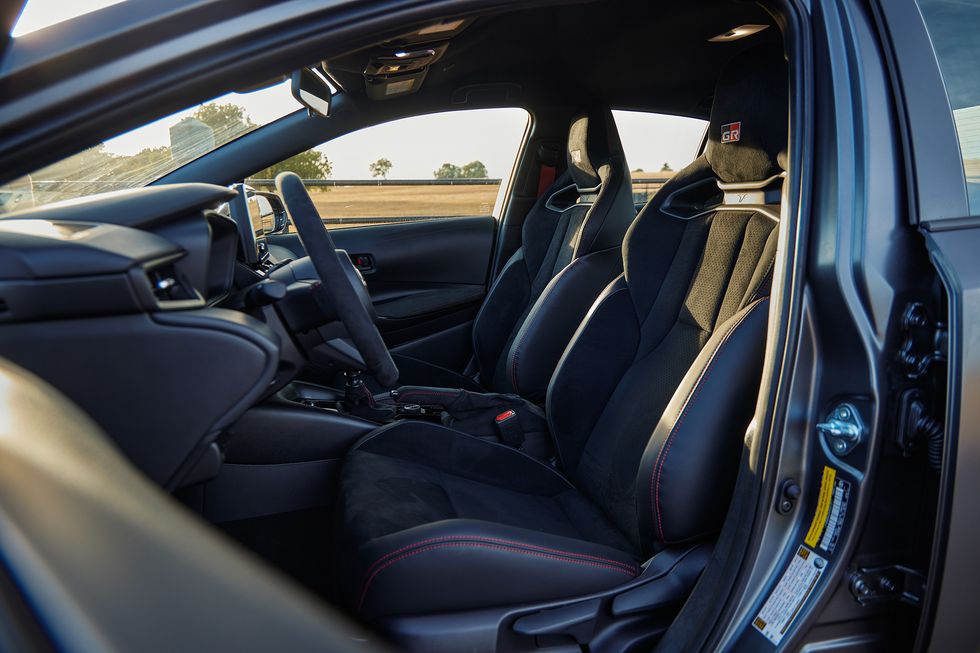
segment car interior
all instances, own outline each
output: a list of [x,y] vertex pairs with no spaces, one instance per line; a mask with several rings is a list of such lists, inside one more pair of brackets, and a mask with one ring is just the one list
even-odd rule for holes
[[[415,651],[648,650],[664,636],[708,564],[729,508],[756,407],[769,332],[769,295],[782,276],[777,250],[790,166],[790,78],[787,52],[777,18],[755,3],[710,0],[702,3],[579,2],[443,18],[384,34],[355,51],[310,64],[306,73],[330,82],[329,110],[304,109],[248,133],[147,185],[11,213],[0,220],[0,355],[17,366],[4,368],[5,384],[25,388],[22,408],[75,404],[85,415],[65,414],[97,431],[125,458],[120,483],[150,482],[201,524],[250,551],[292,583],[358,622],[370,638]],[[532,116],[497,215],[412,221],[339,229],[327,228],[302,179],[289,171],[277,175],[274,192],[256,193],[244,180],[272,163],[358,129],[410,116],[492,107],[522,107]],[[708,127],[695,159],[638,206],[613,109],[703,118]],[[252,217],[260,200],[268,204],[272,224],[256,227]]]

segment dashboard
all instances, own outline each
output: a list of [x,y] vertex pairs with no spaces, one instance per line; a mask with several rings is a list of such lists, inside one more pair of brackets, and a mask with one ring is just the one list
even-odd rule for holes
[[[129,305],[132,310],[166,310],[190,308],[217,303],[231,292],[239,232],[234,223],[211,208],[234,195],[228,188],[199,184],[184,184],[168,187],[136,189],[10,214],[0,221],[0,252],[7,264],[0,269],[0,288],[44,280],[42,285],[66,284],[76,288],[69,301],[48,306],[50,312],[69,318],[75,308],[83,309],[87,302],[117,300],[120,306]],[[32,298],[49,305],[39,287],[37,297],[24,296],[16,302],[8,301],[8,310],[0,318],[1,323],[27,318],[27,304]],[[107,289],[110,279],[124,279],[126,284],[113,293]]]
[[269,219],[265,206],[257,199],[245,230],[217,209],[241,197],[234,189],[206,184],[176,184],[129,190],[9,214],[0,221],[0,355],[44,378],[89,413],[137,467],[153,480],[170,490],[193,481],[200,467],[221,459],[213,439],[252,406],[293,379],[302,359],[271,305],[245,301],[245,289],[266,277],[258,263],[240,265],[243,234],[251,240],[251,260],[258,262]]

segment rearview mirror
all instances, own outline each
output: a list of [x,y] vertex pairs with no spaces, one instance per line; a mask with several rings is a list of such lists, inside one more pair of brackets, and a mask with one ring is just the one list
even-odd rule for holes
[[331,101],[331,90],[326,80],[309,68],[303,68],[293,72],[291,79],[291,91],[294,98],[309,110],[312,114],[324,117],[328,117]]

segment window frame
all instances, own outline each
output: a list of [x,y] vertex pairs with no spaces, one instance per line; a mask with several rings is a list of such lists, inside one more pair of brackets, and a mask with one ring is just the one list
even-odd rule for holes
[[[872,3],[873,16],[881,34],[884,53],[889,67],[899,120],[904,153],[910,222],[928,228],[944,223],[977,220],[979,216],[971,216],[963,161],[952,111],[938,59],[923,16],[917,2],[900,3],[877,0]],[[901,44],[894,36],[901,35]]]

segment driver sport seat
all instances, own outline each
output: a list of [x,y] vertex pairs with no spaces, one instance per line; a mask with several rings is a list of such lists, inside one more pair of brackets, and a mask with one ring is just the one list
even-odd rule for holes
[[478,392],[517,393],[534,401],[542,401],[560,356],[589,307],[604,287],[622,271],[621,244],[636,214],[629,171],[612,114],[608,108],[596,108],[571,120],[566,151],[567,168],[531,208],[522,226],[522,243],[494,281],[474,321],[472,337],[478,380],[408,356],[393,355],[400,372],[399,384],[463,389]]
[[[566,350],[548,390],[547,409],[558,456],[558,470],[509,447],[431,423],[404,421],[382,427],[363,438],[346,457],[341,474],[337,551],[342,592],[353,609],[369,620],[523,604],[613,589],[639,575],[643,561],[677,544],[712,538],[726,514],[748,422],[754,410],[766,338],[769,290],[776,245],[780,169],[776,162],[787,134],[786,65],[777,51],[763,50],[740,55],[723,72],[714,96],[706,154],[675,176],[641,211],[623,246],[624,273],[602,292]],[[751,195],[760,203],[733,204]]]

